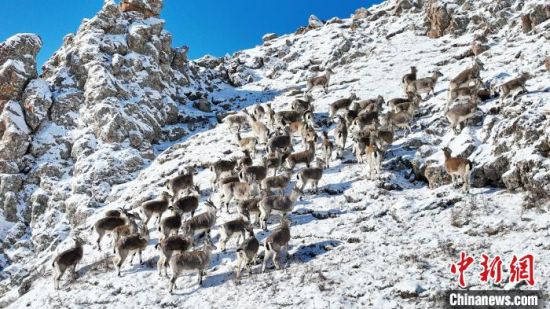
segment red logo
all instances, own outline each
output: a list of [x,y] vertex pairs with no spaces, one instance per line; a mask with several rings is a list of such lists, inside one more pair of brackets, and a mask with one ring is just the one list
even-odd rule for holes
[[[519,258],[514,255],[509,265],[510,273],[509,283],[524,281],[531,286],[535,285],[534,272],[534,258],[533,254],[527,254]],[[489,282],[490,279],[494,283],[498,283],[502,282],[503,262],[500,256],[498,255],[491,259],[487,254],[482,254],[480,264],[482,269],[479,276],[481,282]],[[462,251],[458,262],[450,265],[450,270],[452,274],[458,274],[459,285],[464,288],[466,285],[465,272],[474,263],[474,257],[468,256],[466,252]]]

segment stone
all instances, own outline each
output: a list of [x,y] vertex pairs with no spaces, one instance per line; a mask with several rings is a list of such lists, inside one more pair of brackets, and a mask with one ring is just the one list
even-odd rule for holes
[[444,166],[440,164],[436,163],[431,163],[426,166],[424,173],[424,175],[428,181],[430,190],[450,183],[451,183],[451,177],[446,171]]
[[364,19],[371,15],[371,14],[366,8],[362,7],[357,9],[356,9],[352,17],[354,18],[352,19]]
[[1,115],[0,124],[0,160],[16,160],[21,158],[27,151],[30,141],[30,130],[25,120],[23,111],[19,103],[15,101],[9,101],[4,107]]
[[263,42],[267,42],[275,39],[279,37],[278,36],[276,33],[268,33],[263,36],[262,35],[262,40]]
[[23,94],[22,103],[25,114],[25,120],[32,130],[35,131],[42,122],[47,116],[49,110],[53,102],[52,99],[52,94],[48,85],[44,80],[38,79],[33,79],[27,86]]
[[211,104],[208,99],[204,98],[202,98],[193,103],[193,107],[201,111],[206,112],[211,112]]
[[322,27],[325,24],[319,18],[314,15],[310,15],[308,19],[308,26],[310,29],[314,29]]

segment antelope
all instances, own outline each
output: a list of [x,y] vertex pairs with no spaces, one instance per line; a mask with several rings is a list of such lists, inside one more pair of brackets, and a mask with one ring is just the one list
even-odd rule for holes
[[379,129],[371,132],[371,137],[381,151],[384,153],[393,142],[394,137],[394,133],[393,130],[389,129],[390,130],[383,129]]
[[162,219],[160,224],[158,228],[159,231],[163,237],[164,238],[168,237],[172,232],[177,232],[181,226],[182,224],[182,219],[181,215],[177,212],[173,206],[170,206],[168,209],[172,211],[172,215],[167,217],[165,217]]
[[238,169],[241,169],[247,166],[251,166],[253,163],[250,153],[248,150],[243,150],[244,156],[238,159],[237,161],[237,165],[236,165]]
[[460,124],[465,121],[472,117],[477,109],[477,99],[473,99],[466,103],[458,104],[452,107],[446,112],[446,116],[450,123],[454,131],[458,134],[460,130]]
[[335,138],[335,142],[337,151],[337,155],[339,158],[343,157],[343,153],[345,148],[348,135],[348,130],[346,122],[343,117],[339,116],[338,117],[339,120],[334,133]]
[[[229,205],[232,199],[234,198],[239,201],[251,197],[256,190],[255,183],[251,184],[244,182],[232,182],[223,185],[222,190],[222,196],[224,199],[224,205],[225,203],[227,213],[229,213]],[[254,179],[251,181],[255,181]]]
[[136,222],[128,217],[128,224],[117,226],[113,231],[114,236],[113,239],[113,253],[117,252],[116,251],[116,244],[121,237],[130,235],[138,232],[139,228]]
[[188,252],[183,252],[172,256],[169,263],[172,273],[169,286],[169,290],[170,294],[176,286],[175,282],[178,276],[184,271],[189,271],[194,270],[198,271],[198,282],[202,287],[202,279],[204,270],[209,267],[212,251],[218,248],[212,244],[211,239],[206,239],[202,249]]
[[476,79],[480,80],[480,72],[483,68],[483,64],[476,58],[473,66],[459,73],[455,78],[450,81],[449,86],[449,91],[453,90],[460,87],[465,86],[471,81],[469,80]]
[[310,93],[313,88],[317,86],[322,86],[324,90],[325,93],[328,93],[328,87],[330,82],[330,78],[333,73],[334,75],[334,73],[331,68],[327,68],[324,75],[320,75],[315,77],[310,78],[307,80],[307,84],[306,93]]
[[379,176],[382,163],[383,156],[383,152],[374,144],[370,144],[367,148],[367,159],[369,167],[369,177],[372,181],[373,180],[375,176]]
[[217,191],[222,191],[224,185],[235,182],[240,182],[240,178],[236,175],[231,175],[220,179],[217,184]]
[[457,157],[452,157],[450,149],[446,147],[442,149],[444,153],[445,159],[445,168],[447,172],[452,178],[453,185],[458,182],[458,177],[462,178],[463,182],[463,188],[467,193],[469,190],[469,182],[470,174],[472,167],[472,162],[468,159]]
[[131,264],[136,253],[139,253],[139,261],[143,266],[142,255],[142,251],[147,247],[149,239],[149,233],[146,225],[145,224],[141,226],[141,230],[139,234],[135,234],[127,236],[125,236],[118,240],[117,245],[117,256],[114,262],[117,271],[117,275],[121,277],[120,270],[121,266],[129,254],[133,254],[131,258],[130,263]]
[[525,86],[526,81],[532,78],[533,76],[528,73],[524,72],[520,75],[520,76],[516,78],[504,83],[497,87],[501,89],[500,90],[501,102],[510,95],[510,92],[518,88],[521,88],[523,92],[528,92]]
[[199,203],[199,196],[197,195],[186,195],[188,196],[181,197],[175,200],[174,199],[171,207],[175,210],[179,211],[183,214],[188,213],[190,213],[191,217],[193,217],[195,212],[198,207]]
[[161,255],[157,263],[157,267],[159,276],[161,276],[162,268],[164,268],[165,272],[165,276],[168,277],[168,264],[171,258],[174,253],[179,253],[184,252],[190,249],[193,243],[193,239],[189,236],[179,235],[173,235],[165,238],[155,245],[155,249],[159,250]]
[[145,219],[142,223],[146,226],[151,218],[156,215],[158,224],[160,222],[160,218],[164,212],[168,207],[170,200],[170,196],[168,192],[164,191],[160,194],[160,198],[146,201],[141,204],[141,209]]
[[245,109],[245,111],[248,116],[249,125],[250,125],[253,134],[257,139],[262,144],[267,142],[269,134],[269,130],[266,125],[265,125],[260,121],[253,115],[249,114]]
[[243,151],[248,151],[252,153],[252,154],[256,154],[256,146],[258,142],[258,139],[254,137],[244,137],[246,138],[241,137],[240,132],[236,134],[238,144]]
[[276,176],[277,172],[277,170],[281,167],[282,161],[282,155],[281,155],[277,152],[271,152],[265,157],[263,157],[263,161],[264,165],[268,171],[269,173],[269,170],[273,170],[273,176]]
[[260,189],[261,187],[261,181],[265,179],[267,175],[267,168],[263,165],[254,165],[252,166],[246,167],[242,169],[239,173],[239,178],[241,182],[246,182],[250,184],[254,182],[256,182],[260,184]]
[[274,152],[278,150],[284,151],[286,149],[292,149],[292,144],[291,137],[288,131],[286,128],[283,135],[277,135],[270,138],[267,144],[266,148],[267,152]]
[[305,113],[300,113],[296,111],[292,110],[283,110],[285,111],[280,111],[275,114],[275,122],[280,125],[285,126],[290,123],[301,121],[303,118],[303,114]]
[[479,81],[477,78],[473,86],[469,86],[469,85],[453,89],[448,90],[448,103],[460,97],[474,98],[478,96],[478,94],[479,90],[482,85]]
[[318,192],[318,183],[322,177],[323,173],[323,168],[325,164],[322,159],[317,159],[317,168],[306,168],[300,171],[297,176],[298,181],[301,182],[300,191],[303,191],[306,185],[306,184],[310,184],[313,191],[316,193]]
[[332,118],[335,117],[338,111],[344,109],[348,109],[352,103],[354,101],[358,98],[357,97],[354,92],[349,96],[351,97],[340,99],[330,104],[330,112],[329,116]]
[[255,219],[254,222],[256,225],[259,221],[259,213],[260,215],[259,207],[258,205],[261,199],[262,198],[256,197],[252,198],[250,198],[243,200],[240,201],[237,207],[239,215],[245,217],[250,221],[252,222],[252,221],[249,215],[254,214]]
[[238,133],[246,124],[248,119],[247,115],[239,114],[231,114],[233,115],[228,115],[223,119],[223,123],[227,125],[230,130],[236,127]]
[[288,156],[285,161],[288,169],[293,170],[297,163],[298,164],[305,164],[308,168],[315,157],[315,142],[313,141],[309,141],[307,150],[293,153]]
[[283,250],[288,254],[288,243],[291,237],[290,232],[290,222],[287,218],[283,218],[278,228],[271,233],[264,241],[265,253],[262,268],[262,272],[265,272],[268,260],[272,257],[273,263],[277,269],[281,269],[281,265],[279,259],[280,255]]
[[52,267],[54,268],[54,287],[57,291],[59,288],[59,282],[61,278],[67,269],[70,269],[73,279],[75,279],[77,275],[76,268],[77,265],[81,260],[83,256],[83,241],[77,237],[73,238],[74,243],[74,247],[66,250],[58,254],[55,258],[52,263]]
[[302,141],[305,147],[306,146],[311,142],[316,142],[317,140],[317,134],[314,128],[308,124],[305,124],[303,128],[301,133],[302,137]]
[[376,112],[361,112],[353,121],[350,127],[350,130],[354,130],[359,131],[364,129],[365,128],[369,128],[374,129],[378,127],[379,126],[378,113]]
[[111,233],[119,226],[127,225],[129,222],[128,216],[124,213],[119,217],[105,217],[98,220],[92,227],[92,229],[96,228],[95,229],[98,235],[97,244],[99,250],[101,251],[101,247],[100,243],[105,233]]
[[371,142],[371,130],[367,129],[368,130],[362,130],[355,133],[353,137],[355,144],[353,147],[353,151],[355,154],[358,163],[364,163],[363,157],[366,153],[367,147]]
[[417,110],[420,105],[420,96],[418,95],[413,95],[411,100],[409,101],[402,102],[396,103],[393,102],[389,103],[390,108],[396,113],[402,112],[406,112],[410,114],[412,116],[414,116],[415,111]]
[[294,208],[294,205],[302,192],[298,187],[294,187],[290,196],[283,196],[277,195],[267,196],[263,196],[258,205],[260,212],[260,227],[267,231],[267,221],[272,211],[275,211],[280,213],[284,216]]
[[253,112],[254,116],[258,119],[260,119],[264,117],[266,113],[266,112],[262,105],[258,104],[254,107]]
[[266,111],[267,119],[269,124],[273,129],[275,122],[275,113],[272,108],[271,105],[271,103],[267,103],[269,104],[266,104]]
[[185,234],[193,237],[198,232],[204,231],[210,238],[210,232],[211,228],[215,225],[216,219],[216,215],[217,209],[212,201],[208,200],[205,204],[207,208],[206,212],[200,214],[191,218],[187,219],[183,224],[182,228]]
[[219,226],[220,240],[220,247],[223,253],[226,251],[226,245],[227,243],[233,235],[238,235],[237,243],[240,243],[241,237],[244,242],[245,236],[245,232],[253,230],[252,225],[246,220],[242,217],[236,218],[238,219],[231,220]]
[[410,123],[412,119],[412,116],[407,112],[403,111],[395,113],[396,112],[388,112],[383,118],[385,122],[385,125],[391,128],[396,127],[400,129],[406,129],[406,130],[409,134],[411,131]]
[[434,91],[435,85],[438,79],[444,75],[437,70],[433,72],[431,77],[429,77],[418,79],[409,83],[406,89],[407,92],[411,92],[419,95],[425,93],[434,95]]
[[237,162],[234,160],[220,160],[216,162],[209,165],[211,166],[209,167],[210,171],[214,173],[214,177],[211,180],[212,187],[214,187],[214,184],[219,180],[220,176],[224,174],[233,172],[236,166]]
[[372,99],[362,100],[354,103],[353,107],[352,109],[358,112],[377,112],[381,111],[385,102],[383,97],[379,95],[376,99]]
[[305,113],[306,111],[313,112],[314,108],[313,107],[312,101],[313,99],[311,95],[306,93],[303,99],[299,98],[295,99],[291,104],[291,109],[301,114]]
[[415,80],[416,80],[416,78],[417,70],[415,66],[411,66],[410,69],[411,71],[403,76],[402,79],[403,88],[406,90],[409,84]]
[[324,156],[324,168],[328,168],[330,160],[331,160],[332,154],[334,147],[333,143],[331,142],[328,136],[328,132],[324,131],[323,132],[322,149]]
[[245,266],[250,274],[251,270],[250,264],[255,262],[259,248],[259,243],[254,234],[253,229],[249,229],[249,237],[236,249],[237,257],[236,275],[236,279],[239,279],[242,270]]
[[291,177],[290,171],[285,171],[283,175],[266,177],[266,178],[262,180],[262,187],[267,193],[271,192],[271,189],[279,189],[280,193],[284,195],[284,190],[288,185],[290,181],[290,177]]
[[193,179],[193,175],[197,173],[194,166],[192,167],[188,167],[185,172],[169,180],[166,185],[168,190],[172,193],[172,196],[178,196],[181,191],[190,188],[194,185]]

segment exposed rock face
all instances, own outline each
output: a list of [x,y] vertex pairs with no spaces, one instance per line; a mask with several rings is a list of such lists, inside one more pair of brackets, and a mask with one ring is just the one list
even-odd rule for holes
[[318,28],[323,26],[325,24],[319,18],[314,15],[310,15],[310,16],[308,19],[308,27],[312,29]]
[[278,37],[277,34],[273,33],[269,33],[265,34],[262,38],[262,41],[265,42],[275,39]]
[[35,58],[42,45],[42,41],[37,35],[31,34],[18,34],[9,38],[4,42],[0,44],[0,101],[19,99],[25,87],[29,80],[36,77],[36,65]]
[[451,16],[447,10],[446,4],[442,4],[438,1],[430,0],[427,5],[426,20],[428,26],[428,30],[427,34],[429,37],[436,38],[442,36],[449,27],[451,23]]

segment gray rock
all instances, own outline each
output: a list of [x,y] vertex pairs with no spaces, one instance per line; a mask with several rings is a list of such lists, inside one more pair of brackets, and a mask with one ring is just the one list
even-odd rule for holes
[[279,37],[278,36],[276,33],[268,33],[263,36],[262,35],[262,40],[263,42],[267,42],[275,39]]
[[27,123],[34,132],[47,116],[48,111],[52,104],[52,94],[47,83],[40,79],[33,79],[27,86],[23,94],[22,101],[25,114],[25,118]]
[[426,166],[424,173],[424,175],[428,181],[430,189],[433,189],[438,187],[444,185],[451,183],[451,177],[446,171],[444,166],[438,163],[431,163]]
[[29,136],[30,130],[25,121],[23,111],[19,103],[15,101],[8,101],[2,112],[0,122],[0,160],[16,160],[22,157],[27,151],[30,142],[30,138]]

